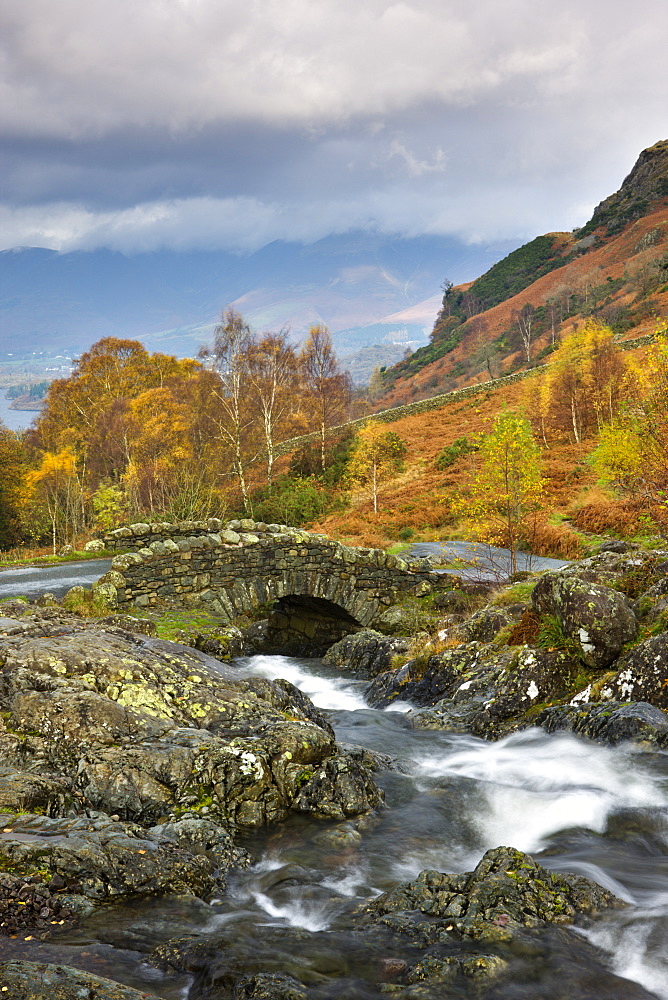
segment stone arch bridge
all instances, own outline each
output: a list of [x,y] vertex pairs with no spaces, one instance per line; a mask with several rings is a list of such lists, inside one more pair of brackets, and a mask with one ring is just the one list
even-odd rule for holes
[[370,625],[380,611],[396,602],[402,594],[419,596],[429,593],[442,579],[428,560],[407,561],[379,550],[346,546],[323,535],[275,524],[266,524],[246,519],[223,522],[214,518],[204,522],[182,522],[178,524],[136,524],[114,530],[104,537],[107,548],[121,552],[113,558],[111,571],[99,580],[122,609],[131,606],[147,607],[162,602],[204,606],[231,619],[267,604],[272,647],[281,651],[310,652],[325,648],[341,636]]

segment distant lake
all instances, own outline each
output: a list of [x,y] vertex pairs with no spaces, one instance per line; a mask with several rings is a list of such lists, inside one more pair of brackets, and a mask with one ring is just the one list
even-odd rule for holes
[[0,420],[10,429],[16,431],[26,429],[31,423],[34,418],[38,416],[38,411],[20,410],[14,410],[9,408],[12,401],[7,399],[3,390],[0,390]]

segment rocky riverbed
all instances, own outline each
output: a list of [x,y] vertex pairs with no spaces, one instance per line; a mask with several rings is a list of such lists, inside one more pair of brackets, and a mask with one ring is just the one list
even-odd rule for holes
[[[668,552],[644,552],[614,543],[595,557],[505,588],[474,593],[468,584],[423,596],[435,624],[430,633],[408,635],[401,607],[344,639],[306,670],[285,657],[252,656],[256,628],[186,645],[160,640],[151,623],[125,614],[85,620],[58,607],[4,601],[0,621],[0,921],[0,986],[12,997],[176,998],[195,1000],[374,998],[629,998],[668,997],[666,949],[639,933],[663,905],[645,889],[655,867],[660,886],[666,849],[668,699]],[[636,935],[639,962],[620,961],[629,926]]]

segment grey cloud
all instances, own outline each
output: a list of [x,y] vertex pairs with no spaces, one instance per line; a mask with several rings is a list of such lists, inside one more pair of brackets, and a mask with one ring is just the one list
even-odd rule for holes
[[5,0],[0,18],[0,34],[7,48],[0,77],[3,188],[3,245],[29,244],[74,247],[111,246],[128,251],[161,247],[255,247],[272,238],[311,240],[350,227],[369,226],[396,233],[454,233],[473,239],[525,236],[582,223],[599,200],[616,188],[642,148],[665,136],[666,79],[663,50],[667,14],[662,0],[639,0],[630,19],[627,5],[615,0],[567,0],[557,5],[538,0],[398,0],[262,0],[156,0],[148,5],[129,0],[59,0]]
[[572,1],[551,10],[547,32],[544,12],[534,0],[488,0],[471,5],[460,0],[364,0],[270,0],[251,4],[237,0],[199,0],[191,3],[160,0],[140,5],[133,0],[87,0],[61,0],[56,7],[48,0],[5,0],[2,17],[6,50],[2,80],[6,125],[20,134],[75,135],[132,124],[186,130],[211,122],[242,120],[329,123],[356,115],[389,114],[432,97],[445,103],[471,103],[485,94],[518,80],[536,83],[562,72],[588,52],[582,18]]

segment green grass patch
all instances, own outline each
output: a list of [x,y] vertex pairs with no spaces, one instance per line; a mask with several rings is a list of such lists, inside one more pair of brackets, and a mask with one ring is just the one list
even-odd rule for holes
[[506,606],[519,603],[524,603],[528,601],[536,585],[537,580],[514,583],[511,587],[506,588],[493,596],[490,603],[500,606]]
[[65,595],[62,601],[62,605],[65,610],[84,618],[96,618],[108,616],[113,610],[107,602],[97,597],[94,591],[84,589],[82,593],[69,593]]
[[405,542],[397,542],[388,547],[386,550],[387,554],[397,555],[409,548],[410,548],[412,543],[407,541]]
[[450,467],[456,463],[458,459],[479,450],[479,445],[465,436],[456,439],[451,445],[447,446],[440,452],[435,461],[436,468],[442,471]]
[[133,610],[134,617],[151,619],[156,627],[158,637],[167,640],[182,642],[188,637],[198,634],[210,634],[220,631],[223,626],[229,625],[229,620],[220,615],[216,615],[201,608],[195,609],[161,609],[157,611],[148,612],[138,609]]
[[[559,651],[576,660],[582,659],[582,650],[578,643],[566,633],[559,618],[551,615],[544,615],[541,624],[536,642],[536,646],[543,649]],[[589,682],[585,681],[584,687]]]

